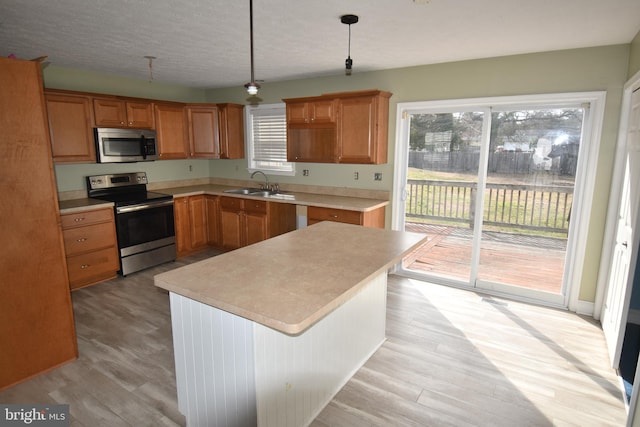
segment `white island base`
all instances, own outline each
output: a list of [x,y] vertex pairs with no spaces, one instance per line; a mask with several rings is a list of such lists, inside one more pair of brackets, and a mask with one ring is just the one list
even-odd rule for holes
[[172,292],[170,295],[179,410],[185,415],[188,427],[241,426],[280,427],[309,425],[340,389],[384,342],[385,330],[387,276],[386,270],[375,275],[347,301],[299,335],[289,335],[255,322]]

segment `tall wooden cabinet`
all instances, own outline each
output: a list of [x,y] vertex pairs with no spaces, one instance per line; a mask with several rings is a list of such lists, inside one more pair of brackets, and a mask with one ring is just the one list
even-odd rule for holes
[[0,341],[0,390],[77,358],[77,345],[58,205],[40,65],[35,62],[0,58],[0,168],[1,174],[0,189],[6,200],[0,206],[0,273]]

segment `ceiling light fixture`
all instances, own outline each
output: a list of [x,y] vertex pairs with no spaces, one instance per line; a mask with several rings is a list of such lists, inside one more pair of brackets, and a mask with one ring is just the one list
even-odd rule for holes
[[349,77],[352,73],[352,66],[353,62],[350,56],[350,52],[351,30],[351,24],[357,23],[359,19],[357,15],[348,14],[340,17],[342,23],[349,25],[349,35],[348,52],[348,56],[345,62],[345,74]]
[[251,70],[251,81],[243,86],[246,88],[249,95],[256,95],[259,89],[260,89],[260,85],[255,82],[254,75],[254,54],[253,31],[253,0],[249,0],[250,10],[250,48]]

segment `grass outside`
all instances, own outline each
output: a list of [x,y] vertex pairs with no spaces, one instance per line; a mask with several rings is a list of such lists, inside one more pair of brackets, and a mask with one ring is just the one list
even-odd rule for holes
[[[572,200],[572,193],[495,189],[485,191],[484,220],[500,224],[485,224],[485,230],[542,236],[566,238],[568,229],[568,218]],[[471,175],[422,170],[409,168],[409,179],[445,181],[442,185],[424,186],[415,186],[406,201],[406,213],[439,217],[442,219],[424,218],[407,216],[412,222],[467,226],[472,226],[474,201],[470,188],[461,188],[454,185],[447,185],[446,181],[476,182],[476,177]],[[533,184],[526,177],[500,176],[491,176],[489,181],[493,184]],[[541,185],[557,185],[565,187],[573,181],[547,175]],[[551,230],[560,228],[564,231]]]

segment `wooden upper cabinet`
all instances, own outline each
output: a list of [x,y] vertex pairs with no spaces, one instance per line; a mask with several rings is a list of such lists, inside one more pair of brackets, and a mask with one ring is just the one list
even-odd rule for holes
[[339,108],[337,134],[337,157],[339,163],[383,164],[387,162],[389,98],[391,94],[387,92],[377,91],[359,96],[339,98]]
[[218,109],[215,105],[187,105],[187,112],[189,127],[189,156],[193,158],[220,158],[219,116]]
[[304,100],[295,101],[287,103],[287,124],[303,124],[326,123],[334,123],[336,116],[336,103],[335,99],[320,99],[312,101]]
[[244,159],[244,134],[243,105],[235,104],[191,104],[186,106],[189,126],[189,156],[195,158]]
[[188,138],[187,121],[184,104],[158,103],[155,106],[155,117],[159,156],[159,160],[178,159],[186,159],[188,156]]
[[220,154],[220,158],[225,159],[242,159],[245,157],[244,142],[244,105],[236,104],[224,103],[226,104],[218,104],[219,120]]
[[287,161],[293,162],[335,163],[336,159],[336,130],[335,126],[307,128],[291,126],[287,128]]
[[87,96],[58,94],[45,91],[45,98],[53,158],[54,162],[59,163],[96,162],[96,158],[92,118],[91,99]]
[[129,101],[112,98],[94,98],[93,103],[96,127],[111,127],[150,128],[154,128],[154,118],[153,105],[151,102],[137,101]]
[[287,115],[287,157],[290,162],[352,163],[378,164],[387,162],[387,144],[389,101],[390,93],[376,90],[338,93],[306,98],[285,99]]

